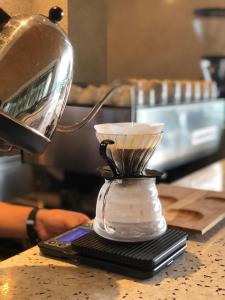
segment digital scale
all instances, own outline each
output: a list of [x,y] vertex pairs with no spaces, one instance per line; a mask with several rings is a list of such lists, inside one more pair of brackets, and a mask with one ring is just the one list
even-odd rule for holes
[[187,233],[172,229],[168,229],[165,234],[158,238],[153,240],[142,242],[117,242],[102,238],[94,232],[91,225],[80,225],[67,232],[46,241],[41,241],[38,245],[41,251],[44,255],[69,261],[74,264],[79,263],[85,264],[94,267],[136,278],[143,279],[151,277],[165,267],[170,265],[174,260],[176,258],[184,252],[186,248]]

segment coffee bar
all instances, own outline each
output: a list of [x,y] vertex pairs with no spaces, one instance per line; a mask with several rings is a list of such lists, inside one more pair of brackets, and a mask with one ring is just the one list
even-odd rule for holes
[[121,1],[117,0],[71,1],[58,0],[48,1],[33,0],[11,1],[0,0],[0,220],[0,300],[47,299],[127,300],[140,299],[175,300],[188,299],[225,299],[225,111],[225,36],[225,7],[222,0],[196,1],[161,0]]

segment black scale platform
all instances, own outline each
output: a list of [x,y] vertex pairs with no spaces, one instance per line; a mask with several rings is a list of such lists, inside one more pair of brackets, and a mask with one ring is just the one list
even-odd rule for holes
[[171,264],[176,257],[183,253],[186,247],[187,233],[172,229],[168,229],[166,233],[159,238],[149,241],[137,243],[127,243],[111,241],[100,237],[93,231],[86,235],[81,237],[73,242],[72,243],[72,249],[76,251],[79,257],[80,262],[91,266],[105,269],[114,272],[119,273],[138,278],[147,278],[152,276],[163,268]]
[[130,243],[113,241],[102,238],[93,231],[92,226],[87,224],[76,227],[56,237],[50,239],[46,241],[42,241],[38,244],[42,253],[47,256],[60,259],[65,259],[74,264],[81,263],[128,276],[144,279],[150,277],[172,263],[174,259],[184,252],[186,248],[187,234],[184,232],[173,229],[168,229],[167,232],[160,237],[150,241]]

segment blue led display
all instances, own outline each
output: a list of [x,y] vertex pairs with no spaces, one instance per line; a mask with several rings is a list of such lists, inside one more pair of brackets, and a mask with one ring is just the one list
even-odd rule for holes
[[91,231],[89,230],[81,229],[77,229],[75,230],[70,232],[58,238],[57,237],[57,241],[62,242],[69,243],[79,238],[80,237],[85,235],[89,233]]

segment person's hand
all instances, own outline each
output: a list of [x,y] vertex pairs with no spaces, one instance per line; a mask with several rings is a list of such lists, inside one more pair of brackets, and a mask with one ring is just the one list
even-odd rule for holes
[[45,240],[52,237],[62,233],[82,223],[86,223],[90,221],[90,219],[85,215],[81,213],[76,212],[57,209],[50,209],[52,210],[44,209],[40,209],[37,214],[36,219],[35,226],[38,233],[38,235],[41,240]]

